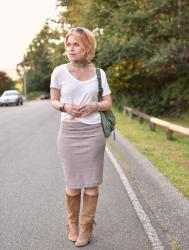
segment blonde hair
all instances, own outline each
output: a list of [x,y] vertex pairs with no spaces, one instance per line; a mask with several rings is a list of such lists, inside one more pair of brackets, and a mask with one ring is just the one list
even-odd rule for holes
[[80,39],[84,46],[86,50],[86,60],[89,62],[93,59],[95,55],[96,45],[96,40],[94,34],[89,30],[85,28],[79,27],[74,28],[70,29],[65,37],[64,44],[66,49],[67,45],[67,43],[69,36],[73,35],[75,37]]

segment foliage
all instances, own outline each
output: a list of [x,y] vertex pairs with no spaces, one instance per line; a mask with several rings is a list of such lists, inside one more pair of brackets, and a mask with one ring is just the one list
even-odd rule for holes
[[120,107],[125,101],[130,105],[140,110],[154,115],[169,114],[178,116],[183,113],[187,112],[189,105],[189,94],[188,90],[189,82],[189,3],[185,0],[90,0],[80,0],[76,1],[72,0],[57,0],[57,4],[60,8],[57,27],[53,30],[50,24],[46,22],[43,28],[30,45],[23,60],[17,67],[19,73],[22,77],[24,69],[28,87],[28,91],[34,91],[39,90],[48,91],[51,72],[55,66],[65,62],[64,55],[63,37],[69,28],[73,26],[87,27],[95,33],[98,45],[95,60],[96,65],[106,70],[113,95],[115,103]]
[[17,65],[17,70],[21,77],[24,73],[27,84],[27,92],[42,91],[49,92],[50,75],[51,75],[53,68],[57,65],[61,63],[63,55],[62,55],[64,51],[62,42],[60,42],[60,34],[57,29],[53,30],[50,26],[47,21],[44,26],[40,32],[36,36],[33,40],[28,49],[21,63]]
[[96,35],[98,43],[97,51],[95,61],[98,66],[102,67],[107,71],[110,84],[116,96],[116,101],[120,100],[120,95],[125,97],[130,103],[133,106],[156,115],[166,113],[173,113],[178,115],[186,110],[189,106],[189,93],[186,91],[189,81],[189,3],[184,0],[156,0],[152,1],[148,0],[121,0],[117,1],[113,0],[91,0],[87,1],[82,0],[76,1],[68,1],[58,0],[59,5],[66,6],[66,10],[59,14],[64,24],[72,26],[84,26],[94,31]]
[[0,72],[0,95],[6,90],[11,89],[13,88],[15,83],[5,72],[1,71]]
[[35,100],[35,99],[40,97],[40,95],[44,94],[43,91],[33,91],[35,92],[30,92],[28,96],[27,97],[28,100]]

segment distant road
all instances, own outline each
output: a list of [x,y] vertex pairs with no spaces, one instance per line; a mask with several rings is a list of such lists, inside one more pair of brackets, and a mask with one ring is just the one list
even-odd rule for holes
[[[67,240],[66,220],[64,198],[64,188],[63,173],[57,153],[56,146],[56,139],[59,127],[60,113],[52,109],[49,101],[27,102],[21,107],[4,107],[0,108],[0,250],[63,250],[76,249],[73,243]],[[97,250],[151,250],[152,248],[144,229],[138,218],[118,175],[115,170],[110,160],[106,155],[105,162],[104,181],[100,189],[101,192],[96,217],[96,225],[91,243],[84,249]],[[158,229],[163,243],[163,233]]]

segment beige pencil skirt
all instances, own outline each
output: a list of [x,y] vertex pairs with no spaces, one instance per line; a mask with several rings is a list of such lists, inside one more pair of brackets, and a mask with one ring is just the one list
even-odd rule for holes
[[65,180],[65,184],[66,188],[74,189],[78,189],[86,187],[95,187],[101,184],[103,180],[103,173],[104,157],[105,145],[106,143],[101,124],[86,124],[79,122],[62,122],[60,126],[58,137],[58,151],[63,167]]

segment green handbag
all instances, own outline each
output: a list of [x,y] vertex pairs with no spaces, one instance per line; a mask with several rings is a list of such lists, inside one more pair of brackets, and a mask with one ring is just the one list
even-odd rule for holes
[[[103,130],[106,139],[107,138],[110,136],[113,131],[114,133],[114,140],[115,138],[115,131],[116,119],[112,111],[110,110],[108,111],[99,111],[99,112],[101,116],[101,122]],[[96,71],[98,83],[99,92],[98,93],[98,101],[102,101],[102,96],[103,90],[101,82],[101,76],[100,69],[98,68],[96,68]]]

